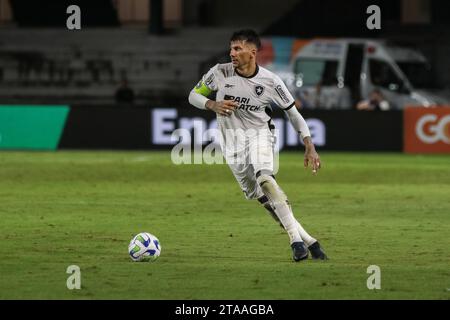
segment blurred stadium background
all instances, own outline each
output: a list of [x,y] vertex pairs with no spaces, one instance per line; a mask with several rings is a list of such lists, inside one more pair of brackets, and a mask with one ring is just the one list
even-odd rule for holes
[[[446,0],[264,0],[95,0],[0,0],[0,159],[1,271],[0,298],[132,298],[179,299],[252,298],[256,299],[347,298],[448,298],[448,269],[450,113],[450,14]],[[281,149],[295,151],[282,153],[279,179],[310,229],[319,235],[332,259],[329,264],[294,266],[288,263],[289,252],[283,234],[255,205],[245,201],[225,166],[175,166],[170,162],[171,134],[177,128],[202,131],[215,126],[214,114],[191,107],[186,98],[203,73],[219,61],[226,62],[230,35],[235,29],[255,28],[264,37],[260,63],[283,75],[293,62],[294,54],[310,39],[377,39],[410,49],[406,55],[426,57],[425,70],[412,71],[409,82],[425,83],[437,98],[412,107],[392,101],[390,111],[357,111],[357,103],[367,97],[368,91],[350,91],[351,105],[317,103],[309,108],[299,88],[293,88],[302,113],[311,128],[313,139],[324,161],[323,175],[314,178],[302,171],[302,144],[281,111],[273,110]],[[153,232],[162,240],[162,259],[150,271],[144,266],[131,266],[125,250],[131,236],[141,231]],[[370,75],[357,72],[341,73],[331,67],[331,88],[358,90]],[[374,296],[365,286],[367,266],[375,262],[387,271],[382,293]],[[65,287],[67,263],[78,263],[85,272],[82,293],[69,292]],[[375,4],[381,7],[381,30],[368,30],[366,7]],[[81,30],[66,29],[67,7],[74,4],[81,8]],[[416,94],[396,83],[378,82],[383,94]],[[373,53],[374,47],[367,43],[352,47],[360,58],[347,60],[362,71],[362,53]],[[295,276],[299,276],[299,290],[289,285]],[[378,73],[388,79],[392,72],[387,67]],[[325,84],[323,77],[313,84],[312,91]],[[217,189],[229,194],[216,202]],[[267,245],[274,249],[267,264]],[[217,241],[224,244],[221,252],[216,254]],[[327,67],[311,70],[327,74]],[[193,134],[196,144],[206,143]],[[178,239],[196,239],[186,243]]]
[[[395,40],[421,50],[431,62],[437,80],[441,85],[450,83],[450,60],[449,14],[444,1],[436,0],[354,1],[307,0],[267,1],[262,5],[257,1],[179,0],[54,1],[46,0],[35,2],[16,0],[1,0],[0,5],[0,75],[1,87],[0,96],[3,103],[83,103],[94,104],[114,102],[114,91],[124,77],[135,91],[137,103],[186,103],[186,95],[206,67],[202,65],[227,50],[230,33],[236,28],[253,27],[264,36],[278,36],[302,38],[325,37],[359,37]],[[66,28],[66,8],[71,4],[78,4],[82,11],[82,30],[69,32]],[[366,9],[369,5],[378,3],[382,9],[382,30],[369,30],[365,27],[367,16]]]
[[[149,108],[172,108],[172,119],[179,120],[180,114],[212,118],[210,114],[200,113],[187,104],[187,95],[202,74],[219,61],[227,61],[228,39],[234,29],[249,27],[256,29],[264,39],[260,62],[281,75],[293,60],[303,40],[318,39],[377,39],[415,50],[404,54],[422,54],[427,60],[422,69],[414,69],[414,64],[407,73],[410,83],[423,85],[440,97],[424,105],[447,104],[450,98],[450,19],[443,0],[351,1],[312,0],[264,1],[263,6],[257,1],[173,0],[59,1],[45,0],[32,3],[20,0],[0,0],[0,100],[2,106],[62,105],[67,107],[66,113],[60,109],[60,136],[53,138],[53,146],[35,144],[35,148],[90,148],[147,149],[168,147],[167,139],[156,139],[161,123],[170,112],[160,114],[158,120],[147,112]],[[386,134],[374,140],[366,130],[361,130],[358,141],[349,140],[349,146],[333,143],[332,139],[341,140],[333,111],[342,109],[355,110],[358,102],[368,98],[368,88],[362,89],[363,73],[347,71],[341,86],[350,90],[345,107],[338,97],[335,103],[316,100],[314,111],[326,109],[332,113],[321,113],[330,138],[317,146],[330,150],[356,150],[367,149],[391,151],[403,149],[403,115],[397,111],[404,109],[405,105],[392,100],[389,114],[365,115],[349,112],[349,122],[366,129],[366,120],[379,117],[384,124]],[[366,27],[367,7],[373,4],[381,6],[381,30],[370,30]],[[68,30],[66,7],[75,3],[81,7],[81,30]],[[34,145],[14,140],[20,133],[3,130],[0,148],[26,148]],[[2,108],[3,117],[18,117],[30,128],[21,110]],[[382,89],[390,98],[392,91],[400,90],[396,84],[386,83]],[[286,125],[287,147],[298,145]],[[389,78],[391,70],[378,67],[379,75]],[[353,46],[356,51],[370,50],[366,44]],[[315,117],[318,113],[309,114],[308,105],[304,103],[305,116]],[[301,89],[292,91],[301,102],[303,97]],[[362,58],[352,59],[346,61],[361,61],[353,64],[361,70]],[[323,74],[337,71],[326,66]],[[336,89],[337,83],[328,83]],[[417,93],[408,91],[409,97]]]

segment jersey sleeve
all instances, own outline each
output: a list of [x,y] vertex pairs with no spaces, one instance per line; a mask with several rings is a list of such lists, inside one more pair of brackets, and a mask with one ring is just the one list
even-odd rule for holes
[[274,77],[273,88],[273,94],[272,99],[274,103],[284,110],[287,110],[295,106],[295,100],[291,94],[282,80],[277,76]]
[[219,90],[218,89],[217,76],[218,64],[213,67],[205,74],[204,74],[202,78],[195,87],[194,90],[195,92],[204,96],[208,96],[211,92]]

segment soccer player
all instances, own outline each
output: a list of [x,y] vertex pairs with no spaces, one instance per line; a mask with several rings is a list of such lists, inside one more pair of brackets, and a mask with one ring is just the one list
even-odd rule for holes
[[[257,65],[256,60],[257,52],[261,45],[259,37],[254,30],[242,30],[234,33],[230,40],[230,63],[217,64],[206,73],[189,95],[189,103],[200,109],[210,110],[216,113],[218,126],[221,136],[221,147],[225,160],[232,171],[247,199],[257,199],[269,212],[272,216],[288,233],[293,254],[293,261],[300,261],[308,258],[309,252],[313,259],[327,259],[318,241],[307,233],[295,218],[287,197],[276,181],[274,174],[274,144],[273,123],[267,111],[272,103],[277,105],[283,109],[303,141],[305,146],[304,167],[311,166],[314,175],[321,167],[320,159],[312,142],[309,129],[304,119],[295,106],[294,99],[278,76],[264,68]],[[216,101],[207,98],[214,90],[216,94]]]

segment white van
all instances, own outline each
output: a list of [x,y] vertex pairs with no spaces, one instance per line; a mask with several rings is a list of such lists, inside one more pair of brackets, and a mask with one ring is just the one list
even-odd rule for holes
[[450,101],[442,95],[433,94],[430,89],[436,88],[433,82],[430,66],[425,57],[418,51],[403,47],[389,45],[383,41],[363,39],[334,39],[328,40],[316,39],[309,42],[301,48],[292,60],[288,73],[281,71],[280,75],[294,94],[303,102],[305,108],[340,109],[352,109],[360,100],[367,99],[372,90],[379,89],[389,102],[391,109],[402,109],[408,105],[422,106],[427,107],[435,105],[448,105]]

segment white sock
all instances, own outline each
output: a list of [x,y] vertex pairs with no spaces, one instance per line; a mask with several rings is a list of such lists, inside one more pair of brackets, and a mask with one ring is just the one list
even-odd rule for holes
[[297,222],[297,230],[298,230],[301,237],[307,246],[309,246],[315,242],[317,241],[317,240],[309,235],[304,229],[298,221]]
[[[298,221],[297,219],[296,221],[296,226],[302,241],[304,241],[307,246],[309,246],[318,240],[310,236]],[[260,200],[261,203],[265,208],[278,223],[281,223],[283,228],[285,229],[283,224],[280,221],[280,220],[274,210],[273,206],[269,201],[267,197],[263,200]],[[292,208],[289,204],[289,208],[293,216]]]
[[297,222],[293,214],[287,201],[287,197],[286,196],[273,177],[268,175],[263,175],[259,177],[258,176],[257,181],[266,197],[270,200],[274,211],[287,232],[289,236],[291,244],[295,242],[301,242],[303,241],[300,235],[299,230],[297,226]]
[[291,244],[295,242],[303,242],[302,237],[299,232],[298,223],[295,219],[287,203],[276,203],[278,204],[273,204],[275,212],[283,225],[289,236]]
[[[298,220],[296,220],[296,222],[297,228],[301,237],[307,246],[309,246],[318,240],[310,236],[302,226]],[[294,216],[293,212],[292,207],[293,206],[289,205],[289,209],[291,210],[293,216]]]

